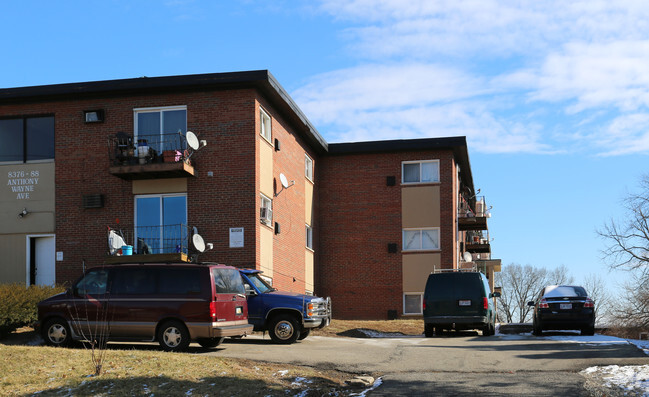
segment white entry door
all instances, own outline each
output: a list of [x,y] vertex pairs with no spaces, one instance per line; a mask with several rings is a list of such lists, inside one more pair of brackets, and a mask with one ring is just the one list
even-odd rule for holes
[[33,239],[35,256],[34,258],[35,268],[35,284],[40,285],[49,285],[53,286],[55,283],[55,237],[37,237]]

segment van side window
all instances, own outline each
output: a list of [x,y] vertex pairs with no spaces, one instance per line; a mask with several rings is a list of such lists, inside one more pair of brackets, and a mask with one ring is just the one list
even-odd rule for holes
[[227,269],[213,268],[212,272],[214,280],[216,293],[245,294],[245,289],[239,271],[236,269]]
[[201,294],[200,273],[199,269],[191,268],[193,269],[161,269],[159,276],[159,293],[163,295],[176,295]]
[[113,283],[113,293],[119,295],[123,294],[130,295],[135,295],[152,294],[156,291],[155,275],[156,271],[152,269],[134,268],[122,268],[115,271],[115,275]]
[[87,273],[85,277],[78,282],[75,288],[76,293],[79,295],[101,295],[106,293],[107,280],[108,276],[108,271],[104,270],[100,270],[96,271],[91,271]]

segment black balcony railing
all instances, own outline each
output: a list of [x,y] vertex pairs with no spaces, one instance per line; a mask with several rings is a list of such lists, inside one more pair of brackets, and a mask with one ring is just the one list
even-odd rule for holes
[[109,138],[109,156],[113,165],[131,165],[170,162],[177,162],[185,160],[187,157],[186,153],[187,143],[185,135],[181,132],[173,134],[156,134],[132,136],[120,131],[119,133]]
[[132,247],[134,255],[160,254],[189,253],[189,243],[192,229],[189,226],[181,224],[176,224],[172,225],[150,226],[139,226],[132,228],[113,229],[124,240],[124,244]]

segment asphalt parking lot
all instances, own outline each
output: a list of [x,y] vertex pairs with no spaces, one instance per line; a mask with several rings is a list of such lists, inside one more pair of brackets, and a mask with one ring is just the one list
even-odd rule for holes
[[338,338],[314,336],[289,346],[271,344],[268,337],[255,336],[237,340],[228,339],[221,347],[206,354],[335,369],[348,372],[370,374],[381,377],[381,386],[372,391],[369,395],[455,395],[525,395],[548,396],[571,395],[593,395],[579,371],[593,366],[612,365],[634,365],[649,364],[649,357],[635,346],[623,340],[602,336],[582,337],[577,334],[545,334],[542,338],[529,335],[499,335],[484,337],[472,333],[450,334],[442,337],[426,338],[420,336],[397,338]]

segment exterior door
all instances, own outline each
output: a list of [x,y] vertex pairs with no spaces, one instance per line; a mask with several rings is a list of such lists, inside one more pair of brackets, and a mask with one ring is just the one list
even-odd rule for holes
[[55,239],[52,235],[48,237],[38,237],[32,238],[32,242],[34,249],[33,266],[35,270],[35,279],[32,279],[36,285],[48,285],[53,286],[55,283]]

